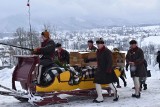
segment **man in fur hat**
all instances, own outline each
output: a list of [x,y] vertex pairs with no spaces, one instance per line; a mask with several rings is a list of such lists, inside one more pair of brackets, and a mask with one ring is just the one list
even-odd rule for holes
[[128,43],[130,44],[130,48],[127,53],[126,58],[126,62],[128,66],[129,64],[130,68],[131,76],[133,79],[135,89],[135,93],[131,95],[133,96],[131,97],[140,98],[141,94],[140,93],[140,85],[139,78],[142,77],[146,77],[146,69],[144,63],[145,59],[144,61],[144,54],[142,50],[142,49],[137,46],[137,41],[133,40],[132,40]]
[[41,43],[41,47],[39,48],[35,48],[33,52],[33,54],[41,55],[39,67],[37,78],[37,84],[40,84],[41,76],[44,71],[45,67],[47,67],[53,64],[54,57],[55,51],[55,43],[50,37],[50,35],[48,31],[46,29],[45,31],[41,33],[41,41],[42,39]]
[[106,46],[105,48],[104,42],[102,38],[100,38],[100,39],[96,41],[97,46],[98,48],[96,53],[97,55],[97,57],[93,59],[88,59],[84,61],[86,62],[91,61],[95,61],[96,59],[97,63],[97,71],[95,73],[94,81],[98,97],[92,101],[95,103],[98,103],[103,102],[102,89],[101,84],[109,84],[109,87],[113,90],[114,94],[114,98],[113,101],[118,101],[119,97],[117,93],[117,90],[115,86],[114,87],[114,82],[117,82],[117,78],[115,73],[113,69],[113,64],[112,53]]

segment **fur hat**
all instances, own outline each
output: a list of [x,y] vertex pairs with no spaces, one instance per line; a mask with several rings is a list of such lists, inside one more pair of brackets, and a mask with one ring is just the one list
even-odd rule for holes
[[61,47],[61,45],[62,44],[58,43],[56,44],[56,48]]
[[88,43],[92,43],[93,45],[93,40],[88,40]]
[[104,42],[102,38],[101,38],[97,40],[96,43],[97,44],[104,44]]
[[45,38],[49,39],[50,37],[50,35],[48,31],[46,30],[40,34],[43,35]]
[[135,40],[131,40],[129,43],[130,45],[135,44],[137,44],[137,41]]

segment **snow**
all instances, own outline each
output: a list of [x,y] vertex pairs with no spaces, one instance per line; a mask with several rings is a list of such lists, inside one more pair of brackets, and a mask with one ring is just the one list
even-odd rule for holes
[[151,45],[149,44],[156,45],[160,45],[160,41],[159,43],[160,39],[160,36],[150,36],[146,38],[145,37],[141,44],[142,46]]
[[159,25],[153,25],[155,26],[150,26],[140,27],[144,30],[152,30],[159,29],[160,27]]
[[[57,104],[49,105],[44,107],[160,107],[160,101],[159,103],[160,93],[159,95],[160,89],[160,84],[159,86],[160,80],[160,76],[159,78],[160,72],[158,68],[158,65],[155,66],[150,66],[147,68],[151,70],[152,77],[151,77],[147,79],[148,89],[146,90],[142,90],[140,99],[132,98],[131,95],[135,91],[131,88],[133,87],[133,82],[131,78],[130,77],[130,73],[126,71],[127,79],[127,87],[123,87],[123,84],[120,78],[120,81],[122,88],[118,88],[118,92],[120,97],[118,102],[113,102],[113,97],[105,97],[103,103],[95,104],[97,103],[92,103],[93,98],[85,97],[72,96],[64,95],[60,95],[63,97],[67,97],[69,101],[69,103]],[[22,103],[14,98],[13,97],[3,96],[0,95],[0,103],[1,107],[33,107],[31,104],[27,103]],[[10,69],[6,68],[2,70],[0,70],[0,84],[9,87],[11,87],[11,81],[12,77],[11,77],[13,69],[15,68]],[[1,87],[0,90],[2,90]]]

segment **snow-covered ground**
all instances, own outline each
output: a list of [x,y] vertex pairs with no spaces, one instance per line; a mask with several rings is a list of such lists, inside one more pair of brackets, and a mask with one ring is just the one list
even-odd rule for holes
[[[132,98],[131,95],[134,91],[132,88],[133,87],[133,83],[131,78],[130,77],[130,73],[128,72],[126,72],[127,76],[127,87],[123,87],[123,84],[121,80],[120,80],[122,88],[119,88],[118,90],[120,97],[118,102],[113,102],[113,98],[111,97],[105,97],[103,103],[95,104],[97,103],[92,103],[93,98],[83,97],[74,96],[66,97],[69,99],[69,103],[57,104],[45,106],[46,107],[98,107],[96,106],[101,107],[160,107],[160,72],[157,67],[149,67],[150,70],[151,68],[152,77],[151,77],[147,79],[148,89],[144,91],[144,89],[141,93],[141,95],[142,95],[140,99]],[[12,97],[2,96],[0,94],[0,107],[34,107],[28,103],[22,103]],[[4,69],[0,71],[0,84],[5,85],[3,86],[11,87],[11,76],[13,69]],[[65,96],[67,95],[63,95],[61,96]],[[1,87],[0,90],[2,90]]]

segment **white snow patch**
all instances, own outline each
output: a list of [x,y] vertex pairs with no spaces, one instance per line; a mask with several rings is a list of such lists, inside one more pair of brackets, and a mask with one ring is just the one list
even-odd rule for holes
[[[156,67],[150,66],[147,68],[151,70],[152,75],[153,76],[147,79],[148,89],[144,91],[145,90],[142,90],[141,95],[142,95],[140,99],[132,98],[131,95],[135,91],[131,88],[133,87],[133,82],[131,78],[130,77],[130,72],[126,72],[127,76],[127,87],[123,87],[123,84],[120,78],[120,81],[122,88],[119,88],[118,91],[120,97],[118,102],[113,102],[113,97],[105,97],[103,103],[95,104],[97,103],[92,103],[92,101],[94,98],[85,97],[73,96],[62,94],[61,97],[66,98],[68,98],[69,102],[70,103],[56,104],[44,106],[47,107],[87,107],[160,107],[160,101],[159,103],[160,93],[160,87],[159,82],[160,84],[160,79],[159,74],[160,76],[160,71],[158,70],[157,69],[157,64]],[[28,106],[32,107],[33,106],[28,103],[20,103],[19,101],[12,97],[2,96],[0,94],[0,103],[1,107],[28,107]],[[0,71],[0,84],[4,85],[8,87],[11,87],[11,83],[12,73],[14,68],[10,69],[6,69],[8,68],[1,70]],[[0,89],[1,91],[1,87]]]
[[141,44],[141,46],[147,46],[151,44],[154,45],[160,45],[160,36],[150,36],[146,38],[145,37]]

